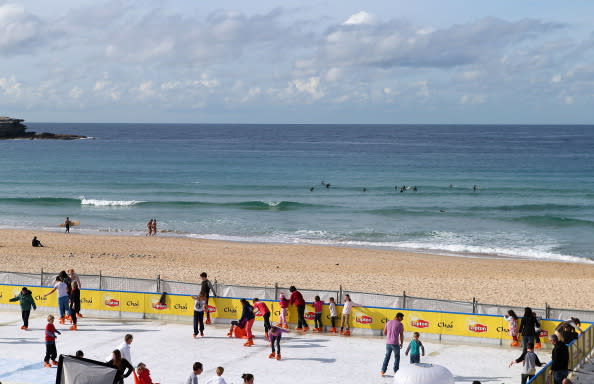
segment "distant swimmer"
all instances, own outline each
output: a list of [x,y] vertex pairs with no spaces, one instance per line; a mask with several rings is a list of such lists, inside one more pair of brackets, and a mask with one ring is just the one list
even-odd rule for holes
[[479,190],[479,188],[476,184],[475,186],[474,184],[473,189],[475,191]]
[[440,209],[440,212],[443,213],[447,212],[448,211],[444,209]]
[[449,188],[453,188],[454,187],[452,183],[451,185],[450,183]]
[[312,192],[313,192],[315,188],[314,187],[310,187],[309,191]]
[[330,188],[331,184],[329,183],[325,184],[326,189],[327,188]]
[[405,191],[405,187],[403,187],[405,186],[401,187],[400,192],[401,193],[403,193]]
[[413,191],[417,192],[415,191],[417,191],[417,187],[415,185],[413,188]]
[[396,190],[398,190],[398,185],[397,185],[393,188]]
[[363,190],[363,192],[367,192],[367,188],[364,187]]

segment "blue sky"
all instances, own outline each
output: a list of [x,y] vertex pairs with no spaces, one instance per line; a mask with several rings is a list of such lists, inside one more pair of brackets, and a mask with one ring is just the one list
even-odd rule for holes
[[0,0],[0,114],[36,121],[80,122],[271,123],[562,123],[591,124],[594,115],[594,1],[459,1],[310,1],[180,1],[27,0],[18,2]]

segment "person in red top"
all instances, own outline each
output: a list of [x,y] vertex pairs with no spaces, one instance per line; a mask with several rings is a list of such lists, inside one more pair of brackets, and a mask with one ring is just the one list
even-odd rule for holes
[[304,317],[305,309],[305,302],[303,297],[301,293],[297,290],[295,286],[292,286],[288,289],[291,293],[290,299],[289,301],[291,305],[295,305],[297,307],[298,315],[298,325],[296,330],[301,330],[305,331],[310,330],[306,322]]
[[315,316],[314,323],[314,327],[313,332],[323,332],[322,315],[324,302],[322,301],[321,300],[319,296],[315,296],[313,304]]
[[56,333],[61,334],[54,326],[54,315],[48,315],[47,319],[48,323],[45,329],[45,335],[46,353],[44,359],[43,367],[53,367],[50,363],[50,358],[53,365],[59,365],[56,361],[57,351],[55,342],[56,338]]
[[270,329],[271,329],[270,316],[271,314],[269,309],[265,303],[261,301],[257,298],[253,298],[253,306],[255,310],[255,312],[260,314],[263,318],[264,322],[264,326],[266,338],[268,338],[268,334]]
[[141,363],[138,364],[136,371],[140,384],[160,384],[158,383],[154,383],[151,378],[150,374],[150,370],[148,368],[147,369],[145,364],[141,362]]

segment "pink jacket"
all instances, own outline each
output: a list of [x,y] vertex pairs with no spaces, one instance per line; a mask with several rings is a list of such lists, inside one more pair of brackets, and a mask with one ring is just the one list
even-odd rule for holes
[[321,301],[315,301],[314,300],[313,305],[315,312],[316,313],[320,313],[324,310],[323,309],[324,302],[320,300]]
[[279,300],[279,304],[281,308],[288,308],[289,304],[289,300],[287,300],[284,294],[281,294]]

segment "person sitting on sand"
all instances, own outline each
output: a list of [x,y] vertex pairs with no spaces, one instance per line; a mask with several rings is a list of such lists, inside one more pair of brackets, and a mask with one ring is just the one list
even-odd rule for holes
[[39,241],[35,235],[34,238],[32,240],[32,246],[35,247],[43,247],[43,246],[40,241],[40,239]]

